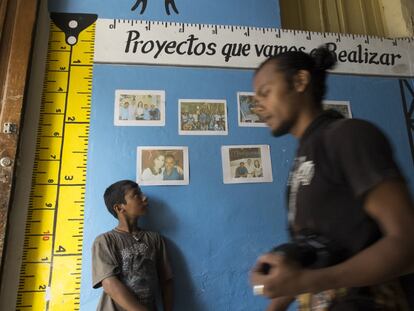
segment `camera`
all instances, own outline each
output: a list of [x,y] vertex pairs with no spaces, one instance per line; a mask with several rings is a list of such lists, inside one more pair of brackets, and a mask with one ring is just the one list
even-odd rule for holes
[[[321,268],[331,266],[339,263],[345,260],[345,251],[330,240],[318,234],[307,231],[306,232],[296,235],[291,242],[279,245],[271,250],[271,253],[276,253],[286,257],[290,261],[297,262],[300,266],[313,269]],[[271,267],[267,264],[263,264],[260,270],[261,270],[263,274],[268,274]]]

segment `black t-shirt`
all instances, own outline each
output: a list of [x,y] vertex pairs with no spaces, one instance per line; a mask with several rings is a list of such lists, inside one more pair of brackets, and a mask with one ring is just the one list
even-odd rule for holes
[[362,120],[352,119],[344,119],[340,114],[333,111],[326,111],[313,121],[301,138],[294,164],[289,178],[288,187],[289,222],[293,235],[300,230],[308,229],[327,238],[343,249],[348,258],[373,243],[381,237],[380,229],[374,220],[365,212],[363,207],[365,194],[385,179],[392,178],[402,178],[398,168],[393,159],[391,148],[387,140],[380,130],[370,123]]
[[[389,178],[403,178],[393,158],[391,147],[382,132],[369,122],[355,119],[345,119],[336,111],[326,111],[314,120],[305,132],[300,141],[295,160],[288,182],[288,212],[291,235],[295,237],[304,230],[322,236],[342,251],[343,261],[377,241],[382,236],[379,226],[364,210],[365,195],[378,184]],[[298,297],[300,309],[316,311],[327,310],[324,306],[330,306],[328,310],[377,310],[396,311],[409,310],[406,298],[397,279],[392,281],[368,287],[330,290],[312,295],[303,295]]]

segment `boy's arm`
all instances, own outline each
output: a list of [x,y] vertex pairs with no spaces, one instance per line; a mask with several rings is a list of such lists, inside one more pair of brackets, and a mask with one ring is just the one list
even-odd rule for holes
[[104,290],[117,304],[123,308],[128,311],[149,311],[146,307],[139,303],[137,299],[125,285],[115,276],[110,277],[106,278],[102,281],[102,286]]
[[173,307],[173,276],[170,264],[168,258],[165,243],[163,238],[159,235],[157,235],[157,268],[159,275],[159,281],[162,299],[163,307],[163,311],[172,311]]
[[172,311],[173,307],[173,282],[172,278],[161,283],[162,297],[162,299],[164,311]]

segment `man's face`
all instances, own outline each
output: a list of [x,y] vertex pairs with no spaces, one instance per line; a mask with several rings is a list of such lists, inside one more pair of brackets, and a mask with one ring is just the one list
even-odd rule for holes
[[298,94],[293,87],[290,87],[287,82],[283,73],[276,71],[273,64],[267,64],[257,73],[254,79],[254,88],[256,95],[255,97],[257,104],[255,111],[266,123],[271,129],[274,136],[280,136],[289,133],[296,122],[298,115]]
[[168,156],[165,160],[165,167],[167,171],[171,171],[174,168],[175,164],[175,160],[173,158],[169,157]]
[[122,204],[126,215],[127,215],[131,217],[138,217],[146,214],[147,210],[148,202],[147,198],[141,191],[139,187],[133,187],[135,188],[131,188],[126,192],[125,197],[126,204]]

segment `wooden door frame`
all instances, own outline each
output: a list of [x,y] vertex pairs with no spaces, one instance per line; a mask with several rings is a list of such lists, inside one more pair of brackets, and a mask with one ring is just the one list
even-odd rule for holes
[[2,272],[9,210],[11,206],[14,181],[16,157],[18,152],[19,136],[21,126],[22,112],[24,105],[30,66],[35,28],[39,6],[39,0],[2,0],[0,4],[0,277]]

